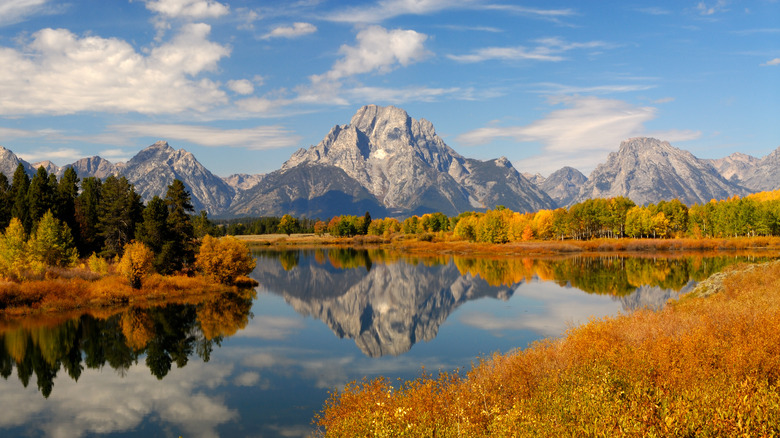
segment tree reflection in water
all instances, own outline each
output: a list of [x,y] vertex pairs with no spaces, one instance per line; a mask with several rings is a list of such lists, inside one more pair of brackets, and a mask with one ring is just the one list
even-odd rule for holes
[[53,380],[62,368],[73,380],[78,380],[84,368],[101,368],[107,364],[122,374],[144,357],[151,374],[160,379],[165,378],[175,362],[177,367],[184,367],[193,354],[207,362],[215,345],[219,346],[223,338],[232,335],[247,325],[251,315],[250,310],[255,294],[255,290],[241,290],[221,294],[197,305],[178,304],[149,308],[132,308],[105,318],[84,315],[58,323],[30,327],[23,323],[14,327],[0,328],[0,374],[6,379],[16,370],[19,379],[26,388],[34,374],[41,395],[48,398],[53,389]]

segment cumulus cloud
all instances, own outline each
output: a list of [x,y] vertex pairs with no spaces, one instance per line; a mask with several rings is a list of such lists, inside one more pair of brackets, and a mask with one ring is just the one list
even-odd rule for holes
[[78,383],[66,376],[55,381],[55,389],[46,401],[34,388],[22,388],[21,384],[8,385],[0,395],[0,401],[5,408],[0,420],[0,428],[25,424],[35,428],[35,434],[56,437],[76,437],[87,435],[128,432],[138,428],[145,419],[152,418],[169,427],[184,431],[186,436],[203,437],[216,436],[216,428],[237,418],[238,412],[227,407],[219,397],[210,397],[203,392],[203,386],[209,387],[224,386],[233,369],[229,364],[221,367],[209,366],[192,360],[185,368],[178,369],[166,376],[164,391],[145,365],[136,365],[129,368],[123,379],[117,379],[114,373],[91,369],[84,370]]
[[209,18],[217,18],[227,14],[230,11],[228,6],[213,0],[146,0],[146,6],[149,10],[169,18],[180,18],[192,20],[201,20]]
[[128,135],[161,138],[182,140],[203,146],[212,147],[240,147],[253,150],[260,150],[296,146],[300,141],[300,137],[280,126],[260,126],[252,128],[236,129],[222,129],[204,126],[173,124],[128,124],[110,126],[109,129]]
[[481,62],[491,60],[531,60],[540,61],[557,62],[565,60],[564,53],[577,49],[592,49],[609,47],[610,45],[604,42],[599,41],[595,41],[580,43],[573,43],[567,42],[559,38],[547,38],[536,40],[536,47],[528,48],[523,46],[505,47],[490,47],[478,49],[469,54],[461,55],[447,55],[448,58],[458,62],[469,63]]
[[228,88],[238,94],[244,95],[248,95],[254,93],[254,86],[251,81],[244,79],[240,80],[230,80],[227,84]]
[[217,104],[226,103],[226,96],[217,83],[198,76],[202,73],[215,70],[220,59],[229,55],[231,49],[208,40],[210,26],[201,23],[185,25],[171,41],[154,47],[146,54],[138,53],[128,42],[118,39],[93,36],[80,37],[65,29],[44,29],[35,33],[28,45],[20,50],[0,48],[0,92],[0,114],[69,114],[83,111],[134,112],[149,114],[179,113],[188,110],[205,111]]
[[270,32],[263,36],[262,39],[281,38],[294,38],[313,33],[317,31],[317,27],[312,24],[303,22],[297,22],[290,26],[280,26],[275,28]]
[[357,46],[342,45],[339,52],[342,56],[323,77],[312,77],[316,80],[322,78],[330,80],[337,80],[345,77],[363,73],[374,72],[386,73],[392,70],[398,65],[406,66],[426,58],[429,54],[424,45],[427,35],[411,30],[396,29],[388,30],[379,26],[371,26],[360,31],[356,36]]
[[[580,170],[584,172],[590,170],[603,160],[607,153],[615,150],[623,139],[643,135],[649,135],[643,124],[657,117],[657,109],[653,107],[640,107],[621,100],[600,98],[591,96],[561,96],[552,102],[566,107],[551,112],[541,119],[525,126],[486,126],[457,136],[456,141],[465,145],[474,145],[485,144],[500,139],[510,139],[520,144],[531,143],[542,144],[541,154],[525,159],[520,163],[515,163],[516,167],[549,173],[568,163],[577,162]],[[652,133],[660,138],[670,141],[690,140],[699,136],[701,132],[681,130]]]

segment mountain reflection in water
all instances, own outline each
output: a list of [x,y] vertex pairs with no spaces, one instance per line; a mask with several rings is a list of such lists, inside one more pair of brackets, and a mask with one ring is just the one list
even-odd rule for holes
[[582,256],[543,259],[522,257],[504,258],[447,256],[431,257],[407,256],[383,250],[331,249],[304,251],[262,251],[255,253],[259,260],[254,275],[264,288],[283,297],[300,314],[320,319],[339,337],[353,339],[362,352],[370,357],[404,354],[419,340],[429,341],[436,337],[439,328],[458,307],[467,302],[487,297],[508,300],[522,283],[552,281],[563,287],[573,287],[591,294],[610,295],[621,302],[625,311],[641,308],[659,309],[670,299],[693,287],[695,283],[728,265],[745,259],[731,256],[711,257],[692,256],[675,258],[610,256],[606,257]]

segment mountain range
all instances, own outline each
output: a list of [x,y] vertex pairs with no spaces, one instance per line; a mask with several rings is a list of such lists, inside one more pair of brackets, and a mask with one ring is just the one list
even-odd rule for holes
[[470,210],[481,210],[502,205],[515,211],[524,212],[567,206],[589,198],[625,196],[640,204],[676,198],[689,205],[753,192],[780,189],[780,148],[762,159],[738,153],[716,160],[701,159],[664,141],[642,137],[628,139],[587,177],[573,167],[565,167],[546,177],[519,173],[505,157],[484,161],[463,157],[447,145],[437,134],[431,121],[412,118],[400,107],[368,105],[359,109],[348,124],[334,126],[319,144],[297,151],[276,171],[258,175],[238,174],[222,178],[213,174],[197,160],[193,154],[160,141],[144,149],[125,163],[112,163],[98,156],[82,159],[61,168],[48,161],[31,164],[20,159],[10,150],[0,147],[0,171],[10,178],[20,162],[31,176],[39,166],[59,176],[70,166],[82,177],[126,176],[145,200],[164,195],[167,187],[176,178],[182,180],[191,193],[194,207],[216,217],[292,215],[326,219],[339,214],[363,215],[367,210],[375,217],[391,215],[400,217],[439,211],[451,216]]

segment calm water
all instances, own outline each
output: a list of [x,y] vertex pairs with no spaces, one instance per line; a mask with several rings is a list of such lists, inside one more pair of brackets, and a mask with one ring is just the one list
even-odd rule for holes
[[256,253],[258,264],[252,276],[261,283],[257,289],[195,305],[171,305],[161,308],[128,310],[119,314],[0,322],[0,435],[68,437],[105,435],[118,436],[241,436],[284,437],[305,436],[312,431],[310,420],[328,396],[328,390],[365,377],[414,378],[423,366],[429,371],[468,367],[474,358],[497,351],[505,352],[548,336],[560,336],[570,325],[643,307],[658,308],[702,279],[732,263],[764,259],[728,256],[667,258],[573,257],[553,259],[411,258],[383,251],[315,250],[309,251]]

